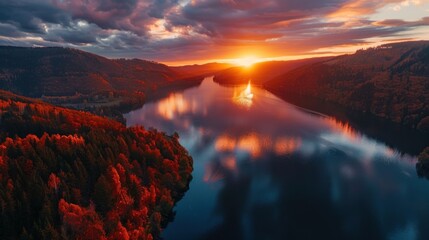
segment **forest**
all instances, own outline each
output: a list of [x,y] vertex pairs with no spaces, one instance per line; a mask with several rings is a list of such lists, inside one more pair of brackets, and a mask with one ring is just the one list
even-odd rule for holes
[[173,207],[187,189],[191,180],[192,160],[188,153],[179,143],[177,134],[170,136],[152,129],[147,130],[142,127],[127,128],[118,122],[84,112],[53,106],[42,102],[1,91],[0,100],[0,239],[158,239],[162,230],[174,216]]
[[270,91],[282,97],[292,98],[305,96],[328,102],[339,104],[353,111],[367,113],[397,123],[424,131],[429,131],[429,86],[428,82],[429,70],[429,41],[424,41],[389,44],[358,51],[354,54],[341,56],[317,63],[299,67],[267,82],[264,87]]

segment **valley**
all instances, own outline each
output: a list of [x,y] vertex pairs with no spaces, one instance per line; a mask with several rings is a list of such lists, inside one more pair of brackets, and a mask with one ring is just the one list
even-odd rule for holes
[[429,0],[374,1],[370,0],[239,0],[0,0],[0,239],[41,240],[364,240],[429,240],[429,122]]
[[[246,171],[250,171],[259,176],[276,176],[278,184],[288,184],[288,179],[277,176],[276,172],[266,171],[267,165],[251,164],[247,161],[265,161],[283,168],[282,161],[288,158],[294,159],[288,167],[303,168],[301,161],[307,161],[313,167],[323,169],[331,164],[326,159],[334,159],[341,169],[344,159],[353,164],[361,179],[365,176],[360,160],[352,154],[365,155],[373,161],[373,167],[382,165],[377,174],[390,177],[382,158],[395,163],[391,169],[395,183],[405,184],[419,201],[425,201],[427,194],[418,195],[411,187],[419,178],[402,182],[399,172],[428,177],[427,150],[422,150],[429,144],[428,127],[428,64],[429,44],[425,42],[406,42],[362,50],[350,55],[257,63],[248,68],[216,63],[174,67],[138,59],[109,59],[74,49],[60,48],[26,48],[0,47],[0,93],[0,150],[2,205],[0,231],[4,237],[76,238],[81,239],[89,236],[94,239],[113,238],[120,236],[145,239],[174,238],[186,222],[198,225],[202,220],[186,209],[195,206],[204,218],[210,218],[208,210],[216,208],[213,202],[197,203],[195,199],[204,194],[207,187],[224,187],[206,196],[213,199],[212,194],[222,194],[225,201],[230,202],[239,197],[232,193],[246,187],[234,182],[234,176],[240,181],[247,181]],[[222,224],[208,231],[190,231],[177,235],[183,239],[221,236],[233,240],[235,232]],[[246,204],[256,208],[264,198],[257,198]],[[181,220],[168,227],[176,213],[172,209],[177,209]],[[378,189],[379,180],[373,177],[368,184]],[[296,235],[279,231],[272,236]],[[315,194],[314,198],[324,201],[325,195]],[[425,218],[413,210],[413,218]],[[305,175],[316,181],[321,176]],[[368,204],[374,204],[371,199],[361,199]],[[213,148],[216,155],[205,155]],[[307,181],[297,176],[292,181]],[[180,202],[187,190],[189,197]],[[24,205],[32,205],[31,210],[25,210]],[[277,109],[276,114],[265,108]],[[319,188],[324,191],[329,187],[324,185]],[[221,181],[231,184],[229,189]],[[222,121],[214,119],[222,115]],[[312,161],[319,158],[320,164]]]

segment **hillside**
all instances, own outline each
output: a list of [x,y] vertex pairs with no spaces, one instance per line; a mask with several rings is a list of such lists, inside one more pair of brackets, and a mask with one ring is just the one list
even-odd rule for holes
[[214,74],[229,68],[233,67],[235,65],[224,63],[206,63],[208,64],[204,64],[198,65],[199,64],[191,65],[178,66],[170,67],[170,68],[179,73],[187,76],[191,75],[195,75],[200,76],[200,75],[204,76]]
[[274,61],[257,63],[252,66],[248,68],[244,67],[234,67],[218,72],[215,76],[214,81],[219,83],[228,85],[233,84],[231,85],[247,83],[251,79],[252,84],[261,85],[267,81],[283,74],[284,73],[301,66],[321,61],[329,58],[308,58],[310,59],[305,59],[286,61]]
[[75,93],[87,94],[104,91],[121,91],[119,90],[133,91],[137,90],[142,91],[148,90],[156,84],[180,78],[180,75],[165,65],[153,62],[135,59],[128,60],[124,59],[113,60],[75,49],[54,47],[42,48],[7,47],[3,46],[0,49],[0,89],[9,90],[18,94],[32,97],[51,96],[69,96],[77,94]]
[[358,51],[354,54],[341,56],[328,60],[303,66],[288,72],[269,81],[264,85],[267,89],[280,96],[291,99],[295,96],[306,96],[337,103],[357,111],[369,113],[392,121],[423,130],[429,130],[429,41],[420,41],[418,42],[407,42],[383,45],[378,47]]
[[173,216],[172,208],[188,188],[192,169],[192,159],[178,141],[178,136],[168,136],[155,130],[146,130],[141,127],[127,128],[120,123],[87,113],[54,106],[0,90],[0,206],[0,239],[158,239],[161,231]]
[[88,95],[105,92],[141,92],[146,93],[156,90],[161,86],[166,85],[174,81],[210,74],[231,67],[231,64],[210,63],[210,64],[173,67],[158,63],[139,59],[110,59],[76,49],[52,47],[31,48],[0,46],[0,89],[8,90],[21,95],[32,97],[74,96],[78,94]]

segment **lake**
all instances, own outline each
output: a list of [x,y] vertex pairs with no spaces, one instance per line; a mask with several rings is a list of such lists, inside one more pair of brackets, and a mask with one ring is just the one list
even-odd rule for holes
[[[163,238],[176,240],[187,239],[389,239],[393,240],[410,239],[429,239],[429,181],[417,177],[415,166],[417,159],[414,153],[391,147],[382,141],[371,138],[361,131],[352,127],[346,121],[301,108],[283,101],[267,91],[256,87],[251,88],[250,92],[245,90],[247,86],[224,87],[213,82],[213,77],[206,79],[197,87],[171,94],[167,97],[144,105],[141,109],[125,114],[128,126],[139,125],[157,128],[170,134],[179,132],[181,144],[188,149],[194,160],[194,170],[190,188],[175,208],[176,216],[163,233]],[[404,139],[400,141],[412,143],[413,139]]]

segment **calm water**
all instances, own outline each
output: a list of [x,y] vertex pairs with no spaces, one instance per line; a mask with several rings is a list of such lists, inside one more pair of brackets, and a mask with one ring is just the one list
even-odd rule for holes
[[146,105],[142,108],[125,115],[128,125],[141,125],[158,128],[169,133],[178,132],[182,143],[194,158],[193,178],[189,190],[175,208],[177,214],[174,221],[169,224],[162,236],[166,239],[330,239],[429,239],[429,181],[417,177],[415,169],[416,157],[388,147],[384,143],[371,139],[348,125],[333,118],[302,109],[281,100],[263,89],[253,88],[253,99],[243,97],[242,92],[246,86],[224,87],[213,82],[211,78],[206,78],[199,86]]

